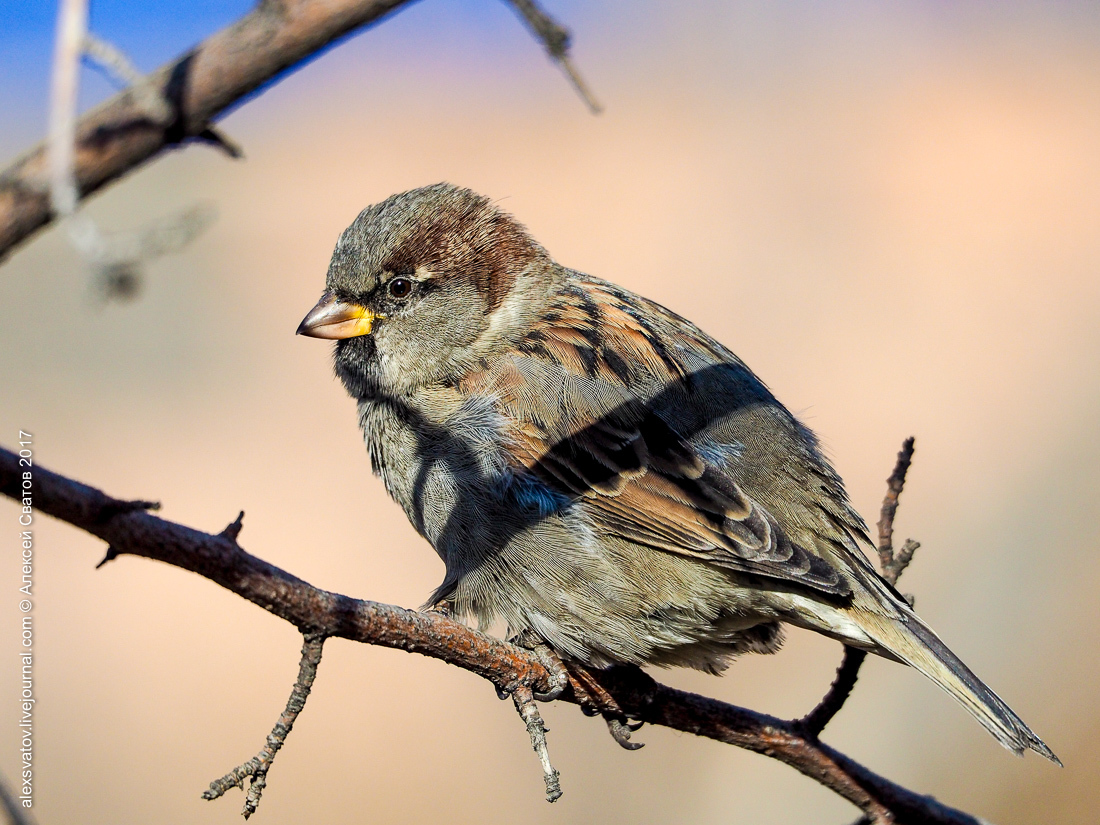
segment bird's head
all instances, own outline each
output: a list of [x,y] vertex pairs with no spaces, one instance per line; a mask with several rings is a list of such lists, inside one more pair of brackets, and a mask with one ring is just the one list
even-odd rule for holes
[[516,221],[476,193],[445,183],[397,194],[363,210],[341,236],[334,250],[322,298],[300,323],[297,334],[336,340],[335,363],[337,373],[353,397],[365,397],[381,391],[400,392],[433,383],[457,380],[478,360],[497,353],[524,325],[549,286],[553,266],[547,254]]

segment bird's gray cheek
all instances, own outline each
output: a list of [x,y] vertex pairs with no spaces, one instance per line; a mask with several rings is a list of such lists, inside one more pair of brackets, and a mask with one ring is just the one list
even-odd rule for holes
[[456,366],[453,362],[456,352],[470,345],[486,327],[487,322],[482,312],[477,312],[465,301],[427,300],[408,316],[383,323],[376,331],[377,342],[387,377],[397,385],[421,386],[450,377]]

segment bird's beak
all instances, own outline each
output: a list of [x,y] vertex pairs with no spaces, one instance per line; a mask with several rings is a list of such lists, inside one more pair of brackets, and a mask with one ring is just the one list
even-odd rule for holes
[[297,329],[296,334],[310,337],[326,339],[346,339],[370,334],[375,319],[385,317],[359,304],[339,301],[331,291],[325,291],[318,302],[304,318]]

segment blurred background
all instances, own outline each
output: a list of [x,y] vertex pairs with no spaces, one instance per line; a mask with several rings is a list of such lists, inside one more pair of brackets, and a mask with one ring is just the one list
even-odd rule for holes
[[[216,203],[220,219],[184,252],[152,262],[137,301],[104,304],[62,232],[41,232],[0,267],[0,443],[12,448],[19,428],[33,433],[39,462],[120,497],[160,499],[165,517],[216,532],[244,509],[243,547],[324,589],[414,607],[442,580],[442,565],[371,475],[351,402],[332,375],[328,345],[292,334],[319,294],[334,240],[362,207],[398,191],[445,179],[498,198],[563,263],[633,288],[691,318],[741,355],[822,438],[862,513],[872,524],[901,439],[913,433],[918,446],[896,529],[924,543],[901,585],[933,627],[1064,759],[1065,769],[1005,752],[949,698],[913,671],[875,659],[825,740],[893,780],[998,823],[1093,822],[1100,799],[1100,544],[1095,522],[1100,488],[1100,12],[1097,3],[650,2],[547,0],[548,9],[575,32],[575,60],[607,111],[593,118],[508,7],[494,0],[424,0],[328,52],[221,121],[247,155],[243,162],[198,145],[165,155],[93,199],[86,208],[105,229],[128,229],[201,200]],[[857,811],[781,763],[702,739],[645,727],[643,751],[628,754],[572,706],[547,707],[551,751],[566,795],[551,807],[522,723],[485,681],[434,660],[331,640],[311,700],[273,769],[256,821],[559,823],[850,823]],[[94,571],[103,543],[41,515],[35,522],[36,806],[38,822],[238,823],[242,794],[204,803],[206,784],[260,749],[297,672],[300,639],[293,628],[194,574],[128,557]],[[794,631],[780,655],[741,659],[724,678],[665,671],[658,679],[781,716],[802,715],[826,690],[840,657],[839,644]],[[11,158],[45,134],[54,4],[0,0],[0,156]],[[92,2],[91,26],[149,71],[247,11],[249,2]],[[17,770],[18,509],[0,502],[0,739],[0,772],[12,780]],[[112,94],[111,84],[85,70],[83,105]]]

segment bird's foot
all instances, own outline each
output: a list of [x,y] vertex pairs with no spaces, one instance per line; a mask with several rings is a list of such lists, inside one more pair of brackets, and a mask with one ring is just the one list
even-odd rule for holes
[[547,691],[533,691],[533,695],[536,700],[544,702],[550,702],[560,697],[564,690],[570,683],[569,672],[561,657],[540,638],[528,629],[509,640],[513,644],[532,652],[547,671],[549,688]]
[[[550,689],[544,692],[532,691],[534,699],[546,702],[559,698],[567,686],[571,687],[582,712],[588,716],[602,716],[607,724],[610,735],[623,749],[638,750],[645,744],[631,741],[631,734],[641,728],[644,723],[639,720],[631,720],[613,696],[602,686],[597,678],[587,667],[573,660],[564,660],[539,637],[527,629],[511,639],[511,643],[533,652],[549,674]],[[498,696],[502,699],[508,698],[509,693],[498,689]]]
[[575,662],[569,662],[567,668],[573,690],[583,713],[589,716],[601,715],[607,724],[610,735],[623,749],[636,750],[644,746],[644,743],[631,741],[631,734],[641,728],[644,723],[639,720],[631,720],[615,699],[586,667]]

